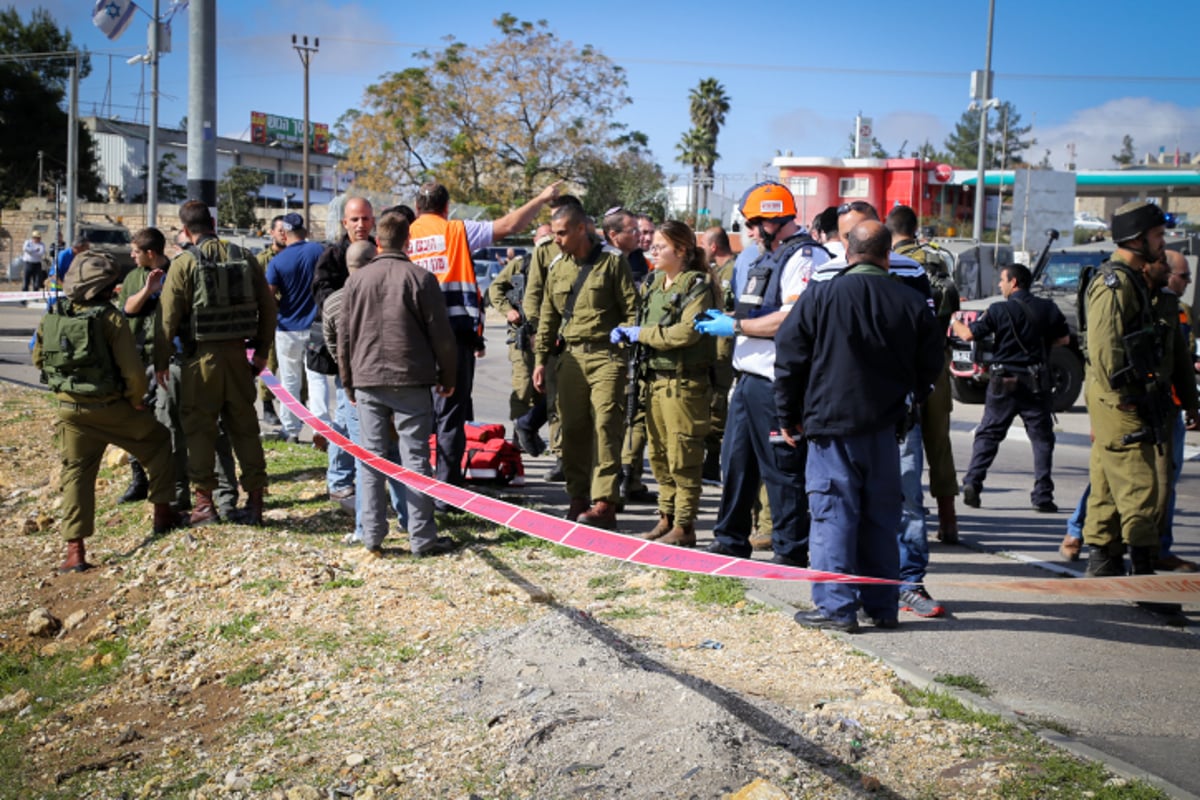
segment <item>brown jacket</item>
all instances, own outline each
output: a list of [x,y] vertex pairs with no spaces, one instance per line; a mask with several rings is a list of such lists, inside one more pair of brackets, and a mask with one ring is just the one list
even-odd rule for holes
[[431,385],[453,388],[455,379],[456,343],[441,290],[435,276],[412,263],[404,253],[385,252],[378,255],[367,265],[349,277],[345,285],[338,328],[337,357],[341,381],[352,399],[355,388]]

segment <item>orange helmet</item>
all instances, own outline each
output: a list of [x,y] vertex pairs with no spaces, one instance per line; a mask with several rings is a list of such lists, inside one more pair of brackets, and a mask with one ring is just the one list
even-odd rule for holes
[[794,197],[788,188],[777,182],[762,182],[750,188],[744,195],[740,204],[741,213],[748,221],[758,218],[767,219],[795,218],[797,212]]

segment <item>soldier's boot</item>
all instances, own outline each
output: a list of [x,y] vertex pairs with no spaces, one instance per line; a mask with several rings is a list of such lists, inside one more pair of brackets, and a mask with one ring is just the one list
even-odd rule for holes
[[219,522],[219,517],[213,502],[213,492],[209,490],[195,489],[193,507],[189,519],[189,524],[194,527],[212,524]]
[[702,479],[708,481],[721,482],[720,455],[720,448],[708,449],[702,469]]
[[83,538],[72,539],[67,541],[67,555],[64,561],[58,568],[58,573],[81,572],[90,569],[94,566],[87,562],[86,558],[84,540]]
[[946,544],[957,544],[959,540],[955,500],[954,495],[940,496],[936,498],[938,509],[938,527],[937,540]]
[[1084,577],[1116,577],[1125,575],[1124,560],[1124,547],[1122,543],[1116,542],[1102,547],[1092,546],[1089,551],[1088,561]]
[[644,486],[635,486],[636,478],[635,471],[632,466],[621,467],[620,496],[618,502],[618,509],[623,510],[624,505],[633,503],[648,504],[657,502],[657,494]]
[[568,521],[577,521],[579,515],[588,510],[589,506],[589,500],[585,498],[574,497],[570,499],[569,508],[565,516]]
[[153,534],[161,535],[179,527],[183,524],[183,515],[174,509],[170,503],[154,503],[153,508]]
[[666,544],[684,547],[694,547],[696,544],[696,538],[694,530],[694,525],[689,524],[677,525],[672,528],[670,532],[657,541],[662,544]]
[[616,509],[614,504],[602,499],[596,501],[588,510],[578,515],[577,519],[579,523],[610,530],[616,527]]
[[241,523],[259,527],[263,527],[264,493],[264,489],[248,490],[246,503],[242,517]]
[[1155,574],[1155,568],[1154,564],[1157,554],[1157,548],[1141,546],[1130,547],[1131,574],[1136,575],[1142,575]]
[[673,516],[660,511],[658,514],[658,520],[654,528],[640,537],[645,540],[658,540],[667,535],[673,527]]
[[[1186,626],[1189,622],[1182,612],[1182,605],[1173,603],[1140,601],[1136,603],[1137,606],[1161,617],[1163,622],[1169,625],[1180,627]],[[1137,546],[1130,548],[1130,558],[1133,575],[1142,575],[1155,574],[1155,563],[1158,553],[1158,548]]]
[[131,458],[129,462],[131,471],[131,480],[123,495],[117,500],[120,504],[147,500],[149,488],[148,478],[141,464],[136,460]]
[[555,463],[552,468],[546,472],[544,479],[548,482],[565,482],[565,475],[561,457],[556,457]]

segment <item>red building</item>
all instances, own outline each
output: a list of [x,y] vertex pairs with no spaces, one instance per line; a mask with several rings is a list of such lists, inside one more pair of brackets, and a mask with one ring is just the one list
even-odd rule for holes
[[825,208],[859,200],[870,202],[884,217],[895,205],[907,205],[913,208],[924,225],[937,220],[941,234],[950,234],[949,229],[972,217],[973,188],[962,186],[954,169],[946,165],[919,159],[831,158],[786,156],[774,158],[773,165],[779,169],[780,181],[791,188],[796,200],[800,220],[806,224]]

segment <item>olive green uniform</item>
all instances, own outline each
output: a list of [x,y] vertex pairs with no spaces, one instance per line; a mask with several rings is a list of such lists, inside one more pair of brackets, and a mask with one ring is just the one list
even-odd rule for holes
[[646,412],[650,465],[659,485],[658,506],[660,514],[672,518],[676,527],[693,526],[699,512],[705,439],[709,431],[713,389],[710,374],[716,355],[716,337],[705,336],[694,329],[695,320],[718,303],[713,281],[706,271],[684,271],[668,287],[665,273],[655,272],[647,280],[638,344],[648,349],[645,359],[648,394]]
[[[549,267],[562,252],[555,241],[551,240],[538,244],[532,253],[526,275],[526,286],[524,296],[524,305],[535,343]],[[547,352],[544,363],[546,370],[544,388],[546,398],[547,421],[549,432],[549,450],[557,456],[561,456],[561,426],[557,403],[557,355]]]
[[[168,341],[179,335],[184,344],[184,361],[182,368],[181,415],[189,453],[189,478],[196,489],[211,492],[217,485],[214,462],[219,417],[223,420],[242,471],[241,484],[248,492],[263,489],[267,483],[266,467],[254,405],[255,397],[253,375],[246,356],[247,341],[242,338],[195,342],[191,331],[198,265],[195,255],[186,250],[172,261],[160,298],[163,335]],[[271,346],[276,322],[276,306],[262,273],[251,259],[247,258],[257,309],[256,354],[264,359]],[[198,245],[205,256],[219,262],[224,261],[230,247],[209,236]],[[162,372],[168,368],[168,352],[155,350],[156,371]]]
[[[948,336],[947,336],[945,366],[936,379],[932,391],[921,410],[922,441],[929,472],[930,494],[934,497],[954,497],[959,490],[950,436],[950,419],[953,405],[951,392],[949,366],[951,362]],[[942,264],[929,257],[929,252],[914,240],[897,243],[893,250],[898,254],[911,258],[924,266],[931,285],[937,319],[943,331],[948,330],[952,316],[960,307],[960,296],[956,285]]]
[[[719,454],[723,437],[728,410],[729,393],[733,383],[732,358],[736,337],[710,337],[716,340],[715,360],[713,366],[712,397],[709,415],[710,425],[705,442],[706,451]],[[713,273],[721,309],[727,313],[732,313],[736,304],[732,286],[733,274],[736,259],[732,254],[724,264],[714,266]]]
[[[609,334],[614,327],[632,325],[636,316],[636,297],[630,266],[620,251],[594,245],[583,266],[567,253],[555,259],[546,277],[535,344],[535,365],[545,366],[559,335],[566,344],[556,363],[557,395],[563,445],[561,455],[569,497],[617,502],[620,458],[625,406],[626,358],[618,346],[609,343]],[[564,324],[562,319],[581,268],[590,271],[579,290],[569,321]]]
[[489,302],[504,316],[514,309],[522,315],[522,322],[517,324],[508,323],[509,357],[512,368],[509,419],[516,420],[532,408],[536,400],[536,392],[532,384],[533,356],[528,313],[524,310],[529,270],[526,265],[533,258],[529,256],[510,259],[488,289]]
[[[1161,497],[1168,489],[1154,442],[1145,440],[1125,443],[1126,436],[1139,436],[1148,423],[1133,406],[1140,402],[1162,402],[1164,415],[1169,413],[1169,390],[1165,384],[1149,387],[1136,383],[1113,389],[1112,376],[1130,364],[1123,337],[1151,327],[1155,318],[1149,290],[1142,275],[1115,255],[1092,280],[1086,291],[1087,347],[1088,364],[1085,396],[1093,437],[1089,467],[1091,485],[1083,538],[1092,547],[1106,549],[1110,554],[1122,544],[1158,550]],[[1146,345],[1162,354],[1164,360],[1175,356],[1167,329],[1158,325]]]
[[[74,305],[79,312],[98,305],[105,307],[100,317],[103,337],[119,379],[115,381],[113,390],[94,396],[85,396],[63,391],[55,392],[58,402],[55,440],[62,458],[62,536],[69,541],[89,537],[94,533],[95,503],[95,483],[105,448],[110,444],[129,452],[143,464],[149,479],[149,500],[154,503],[170,503],[174,493],[169,433],[147,409],[138,410],[147,391],[148,381],[129,327],[121,313],[105,300]],[[45,375],[44,318],[38,329],[32,357],[33,363]]]

